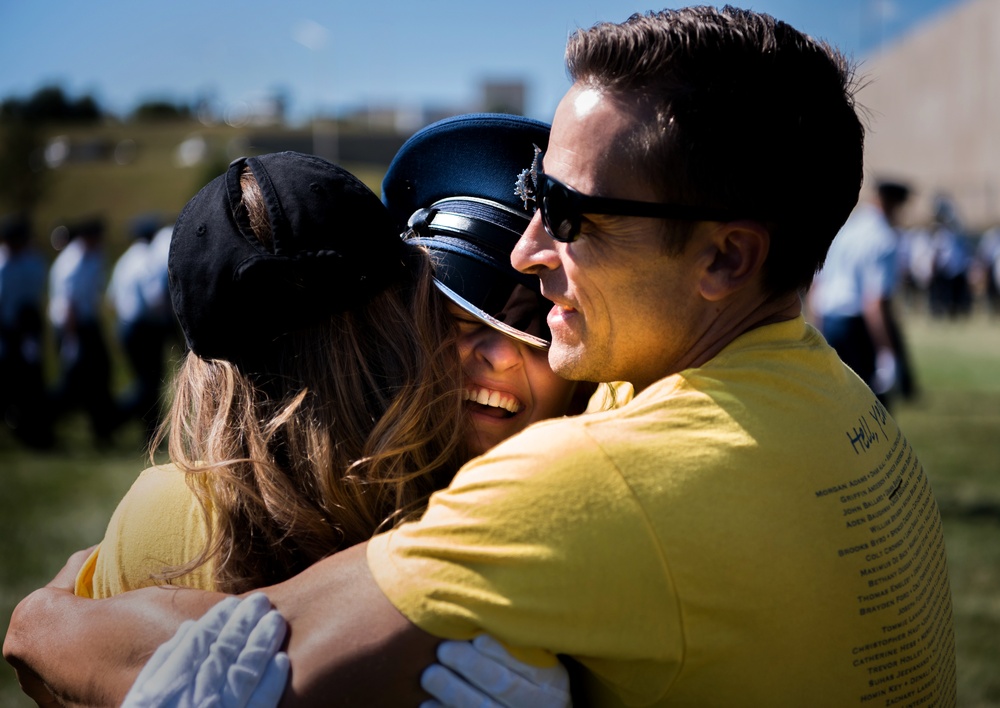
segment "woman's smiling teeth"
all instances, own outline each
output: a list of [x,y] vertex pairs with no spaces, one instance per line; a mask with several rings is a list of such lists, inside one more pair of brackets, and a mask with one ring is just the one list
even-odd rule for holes
[[509,394],[504,393],[479,387],[467,388],[465,391],[465,400],[471,401],[484,406],[503,409],[511,413],[515,414],[522,410],[523,406],[516,398]]

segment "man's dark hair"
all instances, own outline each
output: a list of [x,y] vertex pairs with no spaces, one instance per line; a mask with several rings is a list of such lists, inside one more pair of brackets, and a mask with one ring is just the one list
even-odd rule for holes
[[[766,224],[772,241],[764,270],[764,285],[775,294],[807,287],[825,258],[828,247],[857,202],[863,176],[863,128],[855,110],[853,68],[840,52],[767,15],[726,6],[722,9],[696,7],[634,15],[622,24],[602,23],[571,36],[566,51],[567,68],[574,81],[595,87],[649,112],[649,121],[637,127],[630,150],[638,168],[661,190],[665,201],[724,208]],[[679,251],[691,229],[681,229],[671,247]]]

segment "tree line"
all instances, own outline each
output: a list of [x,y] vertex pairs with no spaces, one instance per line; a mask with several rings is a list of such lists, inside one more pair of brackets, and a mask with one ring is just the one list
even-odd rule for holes
[[[81,124],[96,123],[107,116],[107,111],[103,110],[96,98],[88,93],[75,98],[68,96],[60,86],[42,86],[28,97],[11,96],[0,102],[0,121],[6,124],[21,122],[32,124]],[[151,100],[140,103],[130,115],[128,119],[137,121],[154,120],[187,119],[193,114],[189,105],[173,103],[165,100]]]

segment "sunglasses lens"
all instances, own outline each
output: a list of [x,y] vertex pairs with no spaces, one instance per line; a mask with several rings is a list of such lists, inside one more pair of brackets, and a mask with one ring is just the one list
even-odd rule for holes
[[568,242],[575,240],[578,230],[572,215],[572,210],[568,192],[558,183],[546,175],[542,175],[540,197],[543,225],[551,237],[559,241]]

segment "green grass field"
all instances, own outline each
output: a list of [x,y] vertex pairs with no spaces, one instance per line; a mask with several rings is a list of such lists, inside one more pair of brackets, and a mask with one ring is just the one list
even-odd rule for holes
[[[899,406],[895,414],[927,469],[943,510],[955,608],[960,706],[1000,706],[1000,321],[981,314],[962,322],[931,321],[917,314],[904,322],[922,394],[917,401]],[[144,463],[137,426],[120,432],[113,450],[97,451],[91,446],[82,420],[70,420],[60,428],[61,451],[44,455],[29,454],[17,447],[7,433],[0,429],[0,559],[0,616],[5,627],[15,603],[32,589],[47,582],[71,552],[98,541],[113,507]],[[4,664],[0,671],[0,706],[15,708],[32,705],[18,691],[13,672]]]
[[958,663],[959,705],[970,707],[1000,706],[1000,319],[989,319],[981,314],[966,322],[929,321],[923,318],[910,318],[907,331],[924,395],[914,404],[901,407],[896,416],[919,455],[930,477],[942,510],[954,603]]

